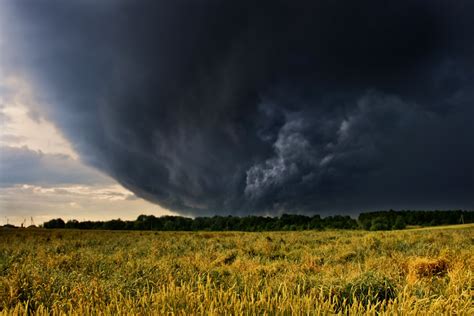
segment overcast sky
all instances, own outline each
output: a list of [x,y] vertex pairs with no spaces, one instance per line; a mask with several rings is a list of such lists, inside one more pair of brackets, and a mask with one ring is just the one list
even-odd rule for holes
[[85,219],[134,218],[139,214],[228,215],[299,213],[346,214],[385,209],[474,209],[474,2],[468,0],[344,1],[189,1],[53,1],[3,0],[0,10],[0,213],[17,221],[34,216],[38,222],[54,217]]

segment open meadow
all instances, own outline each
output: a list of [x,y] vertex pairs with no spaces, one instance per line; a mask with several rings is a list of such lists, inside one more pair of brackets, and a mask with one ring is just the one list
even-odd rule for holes
[[405,315],[442,314],[473,315],[474,225],[463,225],[454,229],[446,228],[379,232],[345,231],[264,232],[258,233],[230,232],[194,232],[96,231],[28,229],[0,229],[0,311],[5,314],[25,314],[32,311],[41,314],[171,314],[182,315],[197,314],[208,315],[243,314],[247,315],[278,314],[374,314]]

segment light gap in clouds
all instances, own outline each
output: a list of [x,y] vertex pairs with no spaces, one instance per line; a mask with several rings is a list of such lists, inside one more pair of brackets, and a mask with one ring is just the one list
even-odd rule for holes
[[[83,164],[71,145],[51,122],[49,122],[42,111],[41,103],[35,99],[34,90],[25,78],[16,75],[0,78],[0,158],[4,166],[0,165],[0,224],[6,224],[7,220],[11,224],[20,225],[26,218],[28,225],[32,216],[35,224],[40,224],[52,218],[60,217],[64,219],[93,220],[105,220],[114,218],[133,219],[143,213],[160,215],[172,213],[158,206],[138,198],[109,177],[94,169]],[[30,168],[40,168],[44,170],[1,170],[16,165],[2,159],[25,157],[39,162],[35,165],[29,164]],[[30,179],[30,183],[10,183],[8,179],[15,180],[15,173],[17,179],[21,177]],[[62,178],[67,178],[69,183],[60,183]],[[43,184],[31,183],[40,180]]]
[[42,117],[40,112],[41,108],[34,99],[32,90],[25,79],[17,76],[10,76],[0,81],[0,102],[1,106],[0,111],[5,119],[0,130],[0,146],[21,147],[25,146],[36,151],[41,151],[45,153],[64,154],[69,156],[75,159],[79,159],[77,155],[70,144],[51,123]]

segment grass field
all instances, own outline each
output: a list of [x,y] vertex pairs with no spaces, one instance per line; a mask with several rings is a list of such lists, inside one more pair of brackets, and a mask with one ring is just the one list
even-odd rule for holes
[[236,232],[135,232],[55,230],[28,229],[0,230],[0,311],[5,314],[24,314],[31,311],[40,314],[198,314],[247,314],[374,314],[404,315],[441,314],[474,315],[473,299],[474,225],[466,225],[457,229],[436,229],[381,232],[349,231],[325,231],[244,233]]

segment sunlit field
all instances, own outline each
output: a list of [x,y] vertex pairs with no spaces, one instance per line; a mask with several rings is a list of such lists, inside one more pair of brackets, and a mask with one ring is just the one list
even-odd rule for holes
[[6,314],[34,312],[41,314],[175,314],[179,315],[272,314],[385,314],[389,315],[412,314],[443,314],[474,315],[473,299],[474,225],[464,225],[456,228],[378,232],[354,231],[323,231],[246,233],[234,232],[136,232],[20,229],[0,230],[0,310]]

